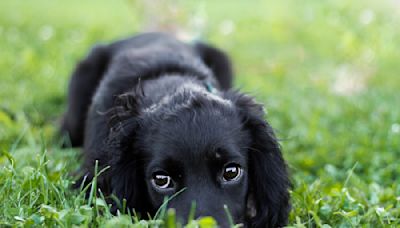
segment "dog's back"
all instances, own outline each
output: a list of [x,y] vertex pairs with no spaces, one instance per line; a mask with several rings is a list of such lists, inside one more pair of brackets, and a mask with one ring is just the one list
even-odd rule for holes
[[139,79],[143,80],[149,77],[156,76],[160,73],[170,72],[169,73],[186,71],[190,74],[198,75],[211,81],[215,80],[215,86],[223,91],[230,88],[232,84],[232,71],[229,59],[223,52],[206,44],[197,42],[193,45],[186,44],[169,35],[160,33],[146,33],[106,45],[102,44],[94,46],[85,59],[78,64],[71,78],[68,94],[68,106],[62,122],[61,132],[69,137],[70,141],[64,145],[76,147],[83,145],[87,114],[92,103],[96,101],[98,110],[105,111],[111,107],[116,96],[125,92],[137,84]]

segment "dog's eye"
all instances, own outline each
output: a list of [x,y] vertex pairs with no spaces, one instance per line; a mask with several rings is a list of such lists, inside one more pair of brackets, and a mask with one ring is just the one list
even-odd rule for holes
[[171,177],[167,174],[163,172],[155,172],[152,177],[152,181],[153,185],[157,187],[158,188],[164,189],[172,187]]
[[223,180],[226,181],[233,181],[239,179],[242,173],[242,168],[237,164],[232,163],[227,165],[226,165],[223,172]]

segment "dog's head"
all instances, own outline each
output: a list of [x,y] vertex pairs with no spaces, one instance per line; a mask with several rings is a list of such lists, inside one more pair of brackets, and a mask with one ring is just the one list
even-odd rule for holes
[[174,208],[181,219],[187,219],[193,204],[196,217],[213,216],[223,228],[228,226],[228,218],[224,206],[225,204],[235,223],[241,223],[254,227],[272,227],[285,225],[289,210],[289,182],[285,163],[282,157],[280,148],[272,129],[264,119],[263,108],[249,96],[233,91],[214,94],[194,87],[184,89],[164,99],[156,106],[142,107],[139,94],[128,93],[120,96],[111,118],[110,149],[114,154],[110,173],[113,192],[121,199],[127,199],[128,205],[143,215],[154,214],[163,203],[166,197],[172,197],[168,203],[168,207]]

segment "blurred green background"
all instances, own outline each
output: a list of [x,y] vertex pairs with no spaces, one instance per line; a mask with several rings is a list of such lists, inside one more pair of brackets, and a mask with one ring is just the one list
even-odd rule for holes
[[0,226],[13,225],[96,225],[112,226],[132,223],[129,217],[94,213],[92,208],[68,189],[71,179],[68,174],[77,168],[78,150],[61,150],[53,139],[59,119],[65,107],[65,97],[69,76],[77,61],[82,58],[94,43],[113,41],[142,31],[167,30],[186,40],[202,39],[227,51],[233,60],[236,73],[235,86],[253,95],[266,106],[268,119],[281,140],[285,158],[289,165],[294,186],[292,193],[293,208],[289,225],[299,227],[356,227],[362,225],[375,227],[400,225],[400,32],[400,0],[364,1],[331,0],[235,1],[181,1],[163,0],[143,1],[121,0],[107,1],[103,0],[69,1],[53,0],[1,0],[0,5],[0,203]]

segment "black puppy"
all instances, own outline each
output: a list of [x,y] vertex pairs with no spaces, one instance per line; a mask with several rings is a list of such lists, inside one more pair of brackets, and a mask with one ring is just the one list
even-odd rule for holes
[[61,130],[69,135],[72,146],[83,146],[85,161],[83,168],[89,179],[93,177],[95,161],[99,161],[99,169],[111,166],[98,180],[99,187],[107,195],[114,194],[120,199],[126,199],[129,207],[142,215],[154,215],[166,196],[182,191],[168,203],[168,207],[175,208],[179,217],[183,219],[187,218],[193,201],[197,217],[214,216],[222,227],[228,227],[228,219],[224,209],[226,204],[235,222],[252,227],[278,227],[286,224],[290,208],[288,188],[290,184],[285,163],[282,157],[279,145],[271,127],[264,119],[263,107],[251,97],[231,90],[232,76],[230,61],[224,53],[217,49],[201,43],[193,45],[185,44],[165,34],[148,33],[107,45],[95,46],[86,58],[78,64],[70,82],[67,111],[64,118]]

